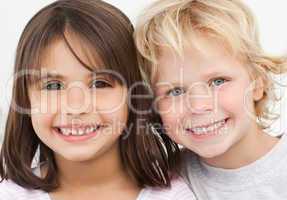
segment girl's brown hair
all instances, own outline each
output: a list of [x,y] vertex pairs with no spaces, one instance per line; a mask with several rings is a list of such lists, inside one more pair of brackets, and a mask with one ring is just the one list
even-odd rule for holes
[[[118,9],[102,1],[97,0],[61,0],[53,3],[40,10],[27,24],[21,36],[17,49],[14,73],[17,77],[14,83],[12,99],[5,130],[5,135],[0,157],[0,175],[3,179],[9,179],[23,187],[31,189],[40,189],[50,193],[59,186],[57,167],[52,150],[42,143],[34,131],[29,113],[20,112],[19,108],[30,110],[30,103],[28,93],[28,89],[31,84],[30,76],[26,75],[27,71],[40,66],[43,53],[55,40],[62,39],[68,46],[75,57],[86,67],[93,71],[93,68],[82,61],[79,57],[69,41],[66,34],[75,35],[84,51],[95,60],[100,59],[105,67],[118,73],[125,79],[128,89],[134,84],[143,82],[132,37],[133,31],[132,25],[126,16]],[[170,140],[164,135],[152,134],[147,125],[151,122],[151,113],[143,114],[130,110],[129,114],[128,125],[132,124],[130,133],[121,135],[119,148],[123,165],[137,181],[140,187],[149,186],[170,186],[170,174],[175,171],[179,158],[177,145]],[[39,147],[40,161],[47,162],[47,173],[45,177],[41,178],[35,175],[31,168],[32,161]],[[135,98],[130,100],[131,105],[138,110],[150,110],[152,103],[152,99]],[[149,94],[148,88],[143,85],[133,89],[129,95],[142,95]],[[140,127],[137,122],[140,120],[146,123]],[[20,73],[24,75],[18,77]],[[87,51],[92,52],[90,55]]]

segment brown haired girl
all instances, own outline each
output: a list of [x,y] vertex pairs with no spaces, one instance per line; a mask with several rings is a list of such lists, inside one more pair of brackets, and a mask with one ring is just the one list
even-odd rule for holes
[[[137,58],[132,36],[133,28],[127,17],[116,8],[102,1],[84,0],[60,0],[47,6],[40,11],[30,20],[21,36],[17,50],[15,68],[15,78],[12,101],[5,132],[5,137],[1,152],[0,173],[2,180],[0,187],[0,198],[11,199],[58,200],[90,199],[94,197],[101,199],[155,199],[157,191],[147,187],[164,187],[172,185],[170,177],[174,170],[175,159],[178,149],[176,145],[163,136],[150,134],[148,128],[151,100],[132,97],[149,94],[142,83],[141,73],[137,65]],[[164,193],[169,194],[169,188]]]

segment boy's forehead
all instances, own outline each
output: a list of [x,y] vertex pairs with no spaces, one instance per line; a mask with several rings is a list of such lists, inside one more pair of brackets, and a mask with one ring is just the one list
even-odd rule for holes
[[231,54],[230,49],[230,45],[226,44],[228,43],[222,39],[218,37],[213,37],[207,34],[197,34],[191,36],[186,39],[185,38],[185,42],[182,46],[178,46],[169,44],[162,44],[162,45],[158,47],[158,57],[159,59],[164,56],[167,56],[171,58],[180,58],[184,57],[185,59],[191,57],[199,56],[204,57],[216,57],[224,55],[229,55]]
[[240,69],[243,69],[242,66],[245,65],[239,58],[227,52],[226,48],[221,46],[217,43],[206,44],[202,47],[206,47],[205,51],[198,50],[198,48],[191,46],[185,48],[182,55],[177,55],[176,52],[169,48],[162,48],[156,67],[155,66],[156,70],[154,82],[175,82],[178,80],[183,80],[187,77],[191,79],[194,77],[208,78],[208,77],[222,74],[228,75],[232,75]]

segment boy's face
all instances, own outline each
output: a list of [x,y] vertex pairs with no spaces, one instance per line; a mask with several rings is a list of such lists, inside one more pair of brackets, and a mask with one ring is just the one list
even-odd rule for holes
[[194,39],[200,44],[200,49],[191,46],[184,49],[184,59],[179,58],[169,49],[161,49],[157,77],[153,86],[157,97],[156,101],[157,109],[160,114],[167,133],[173,140],[204,158],[212,158],[220,155],[228,151],[244,138],[256,131],[256,127],[254,105],[254,100],[259,100],[262,96],[262,91],[252,90],[254,86],[246,67],[237,59],[229,54],[222,44],[215,40],[199,37]]

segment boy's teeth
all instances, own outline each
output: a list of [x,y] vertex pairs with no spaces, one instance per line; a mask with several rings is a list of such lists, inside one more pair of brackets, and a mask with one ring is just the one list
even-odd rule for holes
[[225,121],[226,120],[221,120],[223,121],[220,121],[207,127],[201,127],[189,128],[189,130],[190,130],[195,134],[199,135],[203,134],[207,134],[208,133],[216,130],[220,127],[224,125]]

